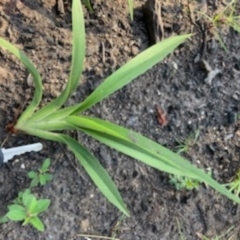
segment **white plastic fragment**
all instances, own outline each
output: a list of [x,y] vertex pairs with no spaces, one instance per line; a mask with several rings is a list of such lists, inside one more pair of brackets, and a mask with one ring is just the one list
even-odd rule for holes
[[10,148],[7,149],[3,148],[1,149],[3,154],[4,160],[2,161],[6,162],[14,157],[14,156],[23,154],[27,152],[35,151],[36,152],[42,150],[43,146],[41,143],[33,143],[35,144],[31,144],[18,147]]

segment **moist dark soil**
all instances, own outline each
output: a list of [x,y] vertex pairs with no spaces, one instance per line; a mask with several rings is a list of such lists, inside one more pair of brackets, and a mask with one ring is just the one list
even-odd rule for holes
[[[31,153],[16,157],[0,168],[0,211],[2,215],[6,212],[8,204],[16,197],[18,192],[29,186],[28,171],[38,169],[45,158],[50,157],[52,161],[51,170],[55,178],[45,186],[35,188],[34,192],[38,197],[51,199],[50,208],[41,217],[46,227],[45,232],[39,232],[30,226],[23,227],[20,223],[10,222],[0,225],[0,239],[9,240],[23,240],[46,239],[50,240],[91,239],[102,239],[91,236],[82,238],[79,234],[115,237],[122,240],[163,240],[184,239],[191,240],[200,239],[201,234],[212,238],[226,233],[231,226],[232,230],[220,239],[240,239],[240,207],[202,183],[198,190],[177,190],[169,182],[169,176],[162,172],[152,169],[109,148],[79,133],[67,133],[80,141],[93,152],[112,177],[123,197],[132,216],[123,219],[120,212],[105,199],[73,156],[65,146],[24,135],[12,135],[5,130],[5,126],[14,120],[31,99],[34,90],[28,73],[20,63],[10,54],[0,49],[0,143],[6,148],[40,141],[45,147],[40,153]],[[196,13],[199,11],[212,16],[224,7],[224,1],[178,1],[168,0],[162,5],[164,34],[160,38],[183,33],[194,33],[193,37],[160,63],[128,85],[91,109],[86,114],[101,118],[135,130],[169,148],[175,151],[178,141],[183,141],[196,131],[201,132],[198,139],[188,152],[182,154],[191,162],[207,171],[211,170],[213,177],[221,183],[227,183],[233,179],[240,167],[240,134],[238,116],[240,109],[240,37],[238,33],[222,24],[218,30],[227,48],[226,52],[213,36],[215,30],[205,16]],[[24,51],[32,60],[42,75],[44,87],[43,105],[57,96],[65,86],[70,69],[71,53],[71,22],[70,1],[42,0],[5,0],[0,2],[0,35]],[[81,101],[87,96],[110,74],[139,53],[148,48],[151,43],[149,35],[149,22],[143,10],[146,1],[135,1],[134,21],[130,20],[126,1],[94,0],[92,13],[84,9],[86,23],[87,51],[84,70],[79,88],[66,105]],[[162,126],[157,119],[156,105],[166,110],[167,125]],[[213,71],[218,69],[219,73],[213,78],[207,80],[206,61]],[[240,13],[236,5],[236,14]],[[203,69],[201,63],[206,63]]]

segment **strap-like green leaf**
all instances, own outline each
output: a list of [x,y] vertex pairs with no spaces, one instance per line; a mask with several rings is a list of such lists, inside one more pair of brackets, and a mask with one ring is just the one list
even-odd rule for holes
[[[200,169],[191,164],[180,156],[166,148],[147,138],[138,133],[129,130],[119,126],[99,119],[86,117],[72,116],[73,117],[68,117],[68,121],[72,124],[74,124],[79,127],[82,131],[103,143],[127,155],[142,161],[146,164],[156,168],[160,170],[175,174],[192,178],[196,179],[199,181],[204,182],[219,192],[235,202],[240,203],[240,199],[230,192],[222,185],[220,184]],[[130,139],[132,138],[132,133],[135,139]]]
[[55,120],[56,119],[46,120],[45,119],[35,123],[30,121],[30,124],[28,120],[23,127],[22,125],[19,129],[17,124],[16,129],[18,129],[25,133],[31,134],[29,133],[32,132],[32,130],[37,129],[47,131],[56,131],[73,130],[77,128],[64,120],[66,119],[58,120],[59,119]]
[[[175,161],[175,155],[171,154],[173,153],[160,145],[156,149],[152,147],[152,143],[150,139],[144,138],[141,134],[136,135],[133,131],[125,129],[127,134],[120,132],[112,127],[108,127],[112,124],[98,119],[85,117],[86,116],[71,116],[66,119],[70,124],[80,128],[83,131],[89,134],[89,131],[93,132],[92,134],[98,134],[98,132],[102,133],[101,137],[108,136],[111,147],[115,148],[115,144],[122,149],[118,150],[134,158],[142,161],[153,167],[163,171],[178,175],[182,175],[194,178],[196,176],[192,173],[186,169],[186,164],[190,165],[189,161],[181,162],[182,158],[177,155],[181,161]],[[161,168],[158,167],[160,166],[159,162],[161,159]],[[158,148],[161,147],[161,149]]]
[[71,95],[76,89],[79,83],[83,67],[84,60],[85,54],[85,33],[84,18],[82,8],[81,1],[77,0],[73,0],[72,7],[72,24],[73,40],[72,57],[71,70],[69,79],[66,87],[59,97],[58,97],[50,103],[33,115],[30,121],[39,121],[44,118],[51,114],[62,106]]
[[27,69],[31,74],[32,75],[35,86],[35,90],[32,102],[30,104],[24,112],[20,118],[19,121],[23,122],[31,116],[38,106],[41,100],[42,96],[42,81],[40,76],[37,70],[32,63],[25,54],[10,43],[2,38],[0,38],[0,46],[10,52],[18,58],[21,62]]
[[91,12],[89,13],[93,13],[93,11],[90,0],[83,0],[83,4],[84,3],[88,10],[89,11]]
[[42,138],[66,144],[69,149],[74,153],[78,160],[92,179],[95,184],[109,201],[125,214],[129,215],[128,211],[124,203],[120,194],[115,185],[106,171],[99,162],[88,150],[75,140],[68,136],[62,134],[54,133],[36,129],[29,129],[29,134]]
[[61,135],[61,136],[64,140],[65,143],[68,147],[75,155],[81,164],[87,172],[99,189],[112,204],[116,206],[119,210],[123,212],[124,214],[129,215],[128,211],[124,203],[120,194],[115,185],[106,171],[95,157],[85,148],[79,143],[75,140],[67,136]]
[[91,107],[102,100],[123,87],[139,76],[145,72],[150,68],[163,59],[170,53],[174,51],[174,49],[192,35],[182,35],[180,36],[175,36],[164,40],[149,48],[132,59],[106,79],[92,94],[87,97],[85,101],[76,106],[76,109],[73,114],[79,113]]
[[128,2],[129,9],[130,15],[131,20],[133,20],[134,12],[134,8],[133,10],[134,6],[133,0],[127,0]]
[[[191,35],[181,35],[183,36],[178,36],[167,39],[157,44],[146,50],[131,60],[110,76],[82,103],[52,112],[45,120],[57,119],[61,120],[71,114],[73,115],[81,112],[91,107],[102,100],[129,83],[137,77],[146,71],[169,54],[179,45],[185,41]],[[33,117],[30,121],[31,122],[35,120]]]

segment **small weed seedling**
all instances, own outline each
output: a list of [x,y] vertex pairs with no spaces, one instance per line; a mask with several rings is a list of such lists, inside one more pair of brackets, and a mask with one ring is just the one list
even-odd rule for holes
[[[59,96],[41,108],[39,110],[39,105],[42,99],[42,93],[43,87],[41,77],[36,68],[24,53],[2,38],[0,38],[0,46],[15,55],[24,65],[32,75],[35,86],[35,92],[32,100],[16,122],[8,124],[7,128],[10,133],[17,134],[26,134],[64,144],[73,152],[79,162],[87,172],[93,181],[108,200],[118,208],[124,214],[129,215],[127,208],[116,186],[107,172],[100,163],[88,149],[82,144],[63,132],[67,130],[71,130],[80,131],[102,143],[133,158],[137,159],[150,166],[159,170],[172,174],[199,180],[200,182],[204,182],[226,196],[240,204],[240,199],[230,192],[223,186],[201,170],[177,154],[138,133],[113,123],[102,120],[98,118],[86,116],[84,112],[125,86],[152,67],[171,53],[181,44],[185,42],[191,35],[185,35],[175,36],[164,40],[145,50],[118,69],[103,81],[84,101],[68,107],[64,106],[66,102],[79,85],[84,65],[85,53],[86,48],[84,18],[81,2],[78,0],[72,0],[72,17],[73,37],[72,60],[71,68],[69,78],[65,88]],[[138,141],[134,141],[129,137],[132,131]]]
[[229,191],[234,193],[237,196],[239,196],[240,192],[240,169],[236,174],[236,175],[233,180],[229,183],[223,185],[225,186],[230,189],[229,190]]
[[170,175],[169,178],[170,178],[169,183],[173,185],[177,190],[184,190],[182,189],[191,190],[195,189],[197,190],[199,186],[199,181],[191,179],[186,177],[173,175]]
[[47,182],[51,181],[53,177],[52,174],[49,173],[50,161],[50,159],[48,158],[46,159],[45,159],[41,167],[38,171],[39,172],[32,171],[28,172],[28,176],[31,180],[32,179],[30,186],[30,188],[33,187],[37,186],[40,183],[41,186],[45,185]]
[[176,147],[177,153],[178,154],[180,154],[184,152],[187,153],[191,147],[193,147],[196,143],[199,137],[200,132],[198,129],[196,132],[187,137],[188,138],[184,141],[178,141],[178,146]]
[[23,221],[23,226],[29,224],[30,224],[38,230],[40,231],[44,231],[44,226],[38,215],[46,211],[50,204],[50,199],[43,199],[37,200],[35,196],[31,192],[31,188],[37,186],[38,184],[45,185],[48,181],[52,180],[52,175],[47,173],[49,170],[50,163],[50,159],[45,159],[41,167],[37,173],[32,171],[28,172],[28,176],[32,179],[30,186],[31,187],[24,190],[26,191],[19,191],[17,199],[13,200],[12,204],[8,205],[8,212],[4,216],[0,218],[0,223],[4,223],[10,220],[15,221]]
[[225,239],[229,240],[233,240],[236,239],[234,235],[230,234],[234,229],[234,226],[231,227],[224,233],[218,236],[213,237],[209,238],[200,233],[197,233],[197,237],[201,240],[227,240]]
[[48,199],[43,199],[37,200],[35,196],[31,193],[30,189],[26,189],[24,192],[20,192],[17,198],[17,199],[14,200],[12,204],[8,206],[8,211],[5,216],[0,219],[0,223],[6,222],[9,220],[15,221],[19,221],[23,222],[23,226],[30,224],[35,228],[40,231],[44,231],[45,228],[43,223],[39,217],[37,216],[40,214],[46,211],[48,208],[50,204],[50,200]]
[[198,12],[201,14],[207,19],[208,19],[210,23],[209,27],[208,27],[210,32],[213,33],[213,34],[220,43],[226,52],[227,50],[227,48],[224,43],[220,35],[221,28],[230,27],[231,27],[236,31],[240,33],[240,16],[236,16],[235,14],[236,10],[236,0],[232,0],[227,6],[213,17],[211,17],[205,14],[206,13]]
[[[196,189],[196,191],[199,187],[200,183],[204,183],[206,181],[200,181],[196,179],[189,178],[185,176],[171,175],[169,175],[169,183],[173,185],[178,190],[184,190],[182,189],[191,190]],[[212,170],[208,170],[208,172],[206,173],[210,178],[212,175]]]
[[177,217],[176,219],[177,225],[179,234],[180,236],[180,240],[186,240],[186,239],[183,234],[181,229],[181,225]]

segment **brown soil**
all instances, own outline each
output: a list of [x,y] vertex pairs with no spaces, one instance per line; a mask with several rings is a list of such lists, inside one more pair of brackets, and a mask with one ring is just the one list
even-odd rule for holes
[[[52,240],[88,239],[77,234],[111,236],[114,232],[120,240],[175,240],[181,239],[196,240],[200,233],[210,237],[225,233],[232,225],[235,229],[221,239],[240,239],[239,221],[239,206],[203,185],[196,191],[177,191],[169,182],[168,176],[120,154],[80,134],[76,137],[93,152],[110,174],[118,187],[131,213],[131,218],[124,218],[116,230],[121,214],[101,194],[92,183],[88,176],[64,146],[23,135],[8,135],[5,129],[6,124],[13,121],[18,109],[31,99],[33,88],[28,80],[28,73],[12,55],[0,50],[0,144],[8,137],[4,147],[16,146],[41,141],[44,145],[44,150],[39,153],[24,154],[0,168],[0,214],[4,213],[8,204],[16,197],[18,192],[29,185],[27,172],[38,168],[46,157],[50,157],[52,161],[51,169],[55,179],[44,187],[35,189],[36,195],[43,198],[50,198],[52,202],[48,211],[41,216],[46,226],[46,232],[40,233],[29,226],[23,227],[18,223],[11,222],[0,225],[0,239],[9,240],[31,240],[44,239]],[[170,4],[177,1],[169,0],[169,4],[164,6],[171,17],[178,11],[180,30],[174,30],[165,25],[165,35],[194,32],[194,37],[178,49],[173,54],[127,86],[92,109],[88,114],[131,128],[174,150],[177,140],[184,140],[193,132],[200,130],[200,136],[197,142],[185,155],[191,162],[207,170],[211,169],[214,178],[223,183],[229,182],[240,168],[240,157],[239,124],[236,117],[240,109],[240,85],[238,85],[240,77],[240,35],[231,29],[223,29],[222,37],[229,51],[224,51],[219,44],[214,41],[206,26],[204,18],[194,19],[190,17],[188,5],[183,1],[180,6]],[[39,0],[5,0],[0,3],[0,35],[15,45],[24,50],[38,68],[43,78],[44,88],[44,103],[58,95],[65,85],[69,73],[71,52],[71,18],[69,1],[64,1],[63,9],[58,8],[58,0]],[[130,21],[125,1],[95,0],[93,3],[94,13],[85,12],[87,40],[87,53],[81,86],[67,104],[82,101],[107,76],[134,56],[148,47],[149,39],[142,8],[145,1],[136,1],[134,21]],[[210,83],[205,81],[206,73],[196,61],[199,56],[207,61],[213,69],[219,68],[221,72]],[[202,1],[196,1],[197,8],[210,14],[222,7],[221,1],[208,1],[204,6]],[[155,105],[165,107],[168,123],[164,128],[158,124]]]

